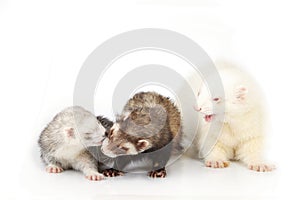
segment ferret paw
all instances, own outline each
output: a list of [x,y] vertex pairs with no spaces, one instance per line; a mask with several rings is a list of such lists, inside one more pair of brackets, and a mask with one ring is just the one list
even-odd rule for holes
[[46,167],[46,171],[49,173],[59,173],[63,172],[63,168],[53,165],[49,165]]
[[87,173],[86,178],[92,181],[99,181],[104,179],[104,175],[100,173],[96,172],[92,172],[88,174]]
[[205,161],[205,165],[206,167],[217,168],[225,168],[229,166],[230,162],[228,161]]
[[102,173],[105,175],[103,176],[110,177],[124,176],[124,172],[111,168],[109,169],[102,170],[104,171]]
[[259,172],[267,172],[272,171],[276,169],[275,165],[268,164],[264,164],[260,163],[258,164],[250,164],[249,163],[248,168],[251,170]]
[[155,171],[150,171],[148,174],[149,177],[154,178],[165,178],[167,174],[165,169],[163,168],[164,169],[153,170]]

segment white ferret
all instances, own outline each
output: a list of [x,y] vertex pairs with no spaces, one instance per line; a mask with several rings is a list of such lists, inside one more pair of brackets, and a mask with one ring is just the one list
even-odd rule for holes
[[[219,74],[221,78],[225,94],[225,98],[217,94],[211,97],[209,90],[205,84],[202,84],[197,97],[197,105],[194,109],[201,115],[203,122],[201,129],[198,132],[198,137],[196,137],[196,144],[198,148],[199,156],[204,156],[205,166],[216,168],[223,168],[229,166],[229,160],[239,160],[248,166],[249,169],[262,172],[274,170],[275,166],[266,164],[263,158],[263,152],[264,128],[265,122],[262,96],[260,91],[254,80],[246,73],[233,66],[222,65],[219,69]],[[208,139],[216,141],[215,145],[207,155],[201,155],[201,147]],[[221,128],[219,136],[208,134],[213,120],[218,120],[213,123],[218,123]]]
[[46,165],[46,171],[50,173],[59,173],[66,169],[75,169],[83,172],[87,179],[92,180],[100,180],[104,178],[104,175],[98,172],[98,168],[97,161],[86,148],[90,146],[99,146],[104,138],[105,132],[105,128],[100,124],[98,122],[96,118],[93,114],[79,106],[73,106],[65,109],[56,115],[53,119],[42,132],[38,142],[40,147],[42,159]]

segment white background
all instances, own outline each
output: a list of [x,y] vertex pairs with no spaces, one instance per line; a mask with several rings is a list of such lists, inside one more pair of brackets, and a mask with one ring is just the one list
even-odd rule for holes
[[[299,178],[299,108],[299,54],[300,36],[299,21],[300,15],[298,1],[247,0],[243,1],[225,0],[162,0],[62,1],[33,1],[1,0],[0,5],[0,41],[1,141],[0,149],[1,161],[0,169],[2,185],[0,195],[4,199],[49,199],[58,198],[108,199],[111,193],[115,199],[127,198],[134,199],[151,199],[151,195],[167,195],[165,199],[186,196],[220,197],[225,198],[241,197],[278,199],[299,196],[297,183]],[[150,181],[145,176],[130,176],[96,183],[88,182],[78,173],[67,172],[58,176],[46,174],[38,158],[36,141],[40,131],[52,117],[56,113],[64,107],[72,105],[72,98],[75,80],[82,64],[89,54],[100,44],[114,35],[134,29],[148,27],[169,29],[179,32],[191,38],[204,48],[213,60],[224,58],[238,62],[254,75],[262,87],[267,98],[271,125],[268,135],[268,157],[275,162],[278,168],[275,172],[264,174],[253,173],[236,164],[222,171],[205,169],[199,161],[181,161],[170,167],[169,177],[165,180]]]

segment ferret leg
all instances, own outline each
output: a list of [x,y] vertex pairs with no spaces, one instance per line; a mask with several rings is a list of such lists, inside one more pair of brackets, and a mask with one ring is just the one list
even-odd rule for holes
[[95,181],[98,181],[104,179],[104,175],[98,172],[97,167],[97,161],[93,159],[93,157],[89,154],[86,152],[84,153],[83,153],[76,158],[72,164],[73,169],[83,172],[83,173],[87,179]]
[[123,176],[124,174],[124,172],[122,170],[129,164],[130,160],[130,156],[120,156],[114,159],[114,164],[113,168],[103,170],[103,172],[102,172],[106,177],[110,177]]
[[119,170],[112,168],[108,168],[110,169],[106,169],[102,171],[103,175],[106,177],[111,177],[124,176],[124,172],[123,171],[119,171]]
[[252,170],[256,171],[261,172],[271,171],[275,169],[274,165],[267,164],[263,161],[262,156],[263,137],[258,137],[245,141],[244,143],[240,144],[236,150],[236,155],[237,159],[239,159],[248,166],[249,169]]
[[[99,162],[98,164],[99,168],[99,170],[104,176],[109,177],[123,176],[124,174],[125,173],[116,169],[120,169],[116,167],[116,161],[120,158],[111,158],[102,153],[101,148],[102,147],[90,147],[89,150],[91,154],[95,157],[96,157]],[[106,164],[106,162],[110,162],[113,161],[114,163],[114,164],[113,168],[109,168]],[[101,167],[99,166],[104,165]]]
[[148,175],[149,177],[154,178],[165,178],[167,174],[166,169],[165,171],[165,167],[155,170],[149,172]]
[[219,168],[224,168],[228,167],[230,163],[229,160],[232,149],[229,147],[224,145],[218,141],[211,151],[205,159],[205,165],[206,167]]
[[49,173],[59,173],[63,172],[63,168],[60,167],[60,166],[52,164],[48,164],[46,168],[46,171]]
[[154,152],[152,154],[154,155],[151,155],[153,164],[153,170],[148,173],[148,176],[152,178],[165,178],[167,174],[165,167],[170,158],[171,155],[172,143],[170,143],[162,149]]
[[47,164],[46,169],[47,172],[50,173],[59,173],[63,172],[63,169],[60,163],[56,161],[53,157],[49,156],[48,157],[44,157],[44,159],[43,159],[46,164]]
[[106,169],[101,172],[105,175],[104,176],[108,177],[112,177],[123,176],[124,174],[124,172],[122,171],[127,164],[129,163],[126,158],[128,156],[122,156],[118,157],[114,159],[114,163],[113,168]]

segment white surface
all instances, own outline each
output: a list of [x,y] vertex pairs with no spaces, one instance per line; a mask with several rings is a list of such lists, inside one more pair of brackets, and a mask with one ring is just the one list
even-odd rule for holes
[[[299,168],[299,115],[299,53],[300,39],[299,18],[300,18],[298,1],[247,0],[243,1],[227,0],[220,1],[172,0],[133,0],[123,1],[113,0],[109,3],[102,1],[21,1],[14,0],[10,1],[0,1],[0,45],[1,137],[0,153],[1,159],[1,180],[4,185],[0,190],[0,199],[49,199],[69,197],[80,199],[105,199],[110,194],[121,195],[125,199],[153,199],[147,194],[169,195],[169,199],[181,195],[229,198],[233,197],[254,199],[265,198],[279,199],[299,196],[297,181],[300,177]],[[224,170],[215,170],[203,168],[199,162],[184,160],[177,162],[169,168],[169,177],[164,180],[150,180],[145,176],[141,175],[112,179],[97,183],[93,183],[84,179],[81,174],[69,172],[59,175],[47,175],[38,161],[36,145],[38,134],[53,115],[73,102],[72,95],[77,74],[82,64],[91,51],[108,38],[125,31],[145,27],[153,27],[170,29],[186,35],[200,44],[213,59],[221,57],[236,60],[245,66],[250,73],[254,74],[264,91],[268,101],[272,127],[268,133],[268,157],[277,164],[278,168],[275,172],[263,174],[254,173],[238,165],[234,165]],[[133,194],[142,196],[123,196]]]
[[49,174],[45,172],[44,167],[38,160],[34,159],[29,160],[28,165],[24,165],[21,182],[25,190],[39,199],[47,197],[54,197],[60,199],[66,197],[74,199],[80,199],[80,197],[87,197],[84,199],[139,199],[141,198],[150,199],[153,195],[160,199],[199,199],[199,197],[206,197],[213,196],[222,198],[225,197],[235,199],[240,199],[241,197],[260,198],[272,197],[278,186],[279,171],[268,173],[262,173],[250,171],[244,166],[234,161],[229,168],[223,169],[212,169],[203,167],[203,163],[198,160],[194,160],[190,158],[183,157],[172,165],[167,168],[168,177],[164,179],[152,179],[147,177],[146,173],[128,173],[121,177],[107,178],[103,181],[95,182],[90,181],[84,178],[83,174],[75,171],[68,171],[58,174]]

